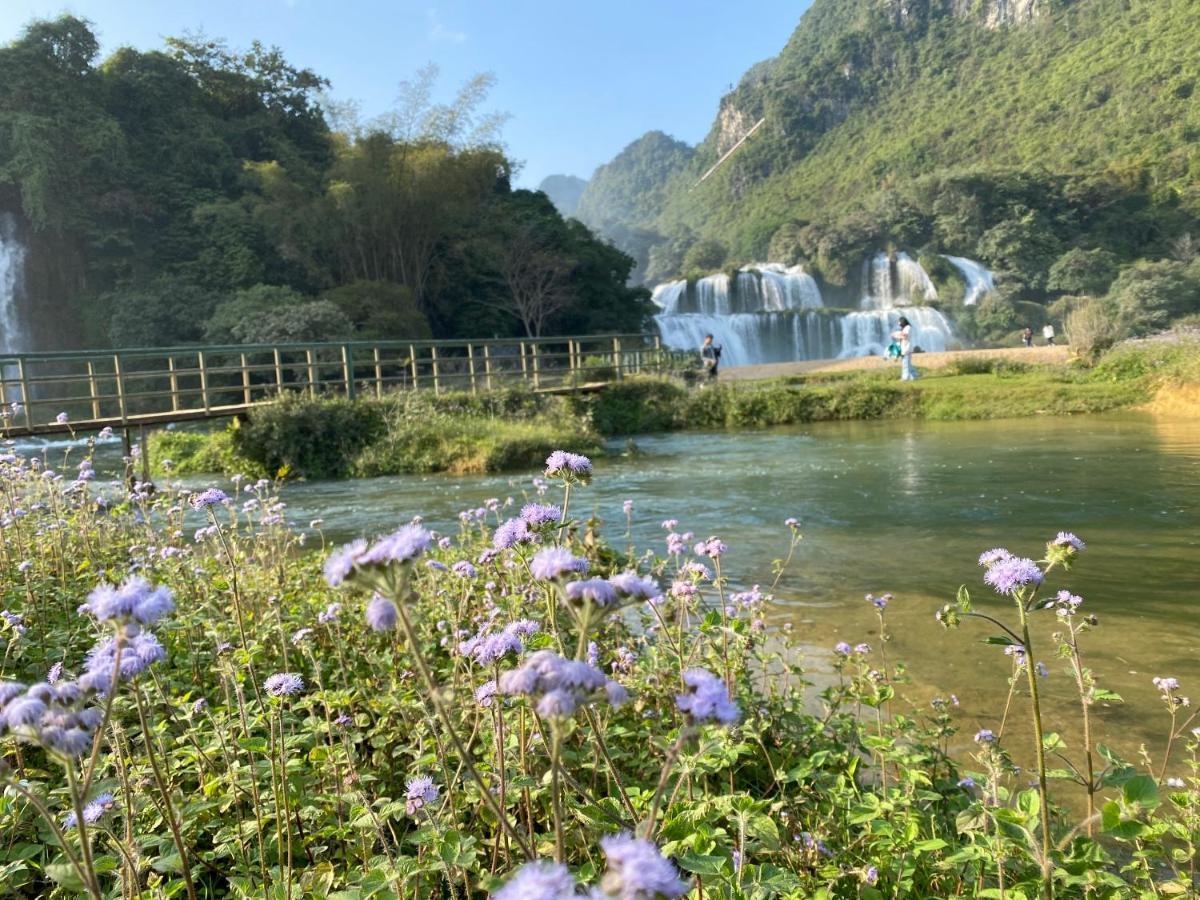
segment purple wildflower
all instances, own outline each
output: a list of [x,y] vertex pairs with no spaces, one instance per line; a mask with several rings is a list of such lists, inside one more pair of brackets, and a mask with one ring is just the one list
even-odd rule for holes
[[632,500],[626,499],[628,500],[623,501],[622,508],[624,513],[627,517],[631,515],[633,510],[634,504]]
[[[547,649],[532,654],[516,669],[502,673],[499,680],[499,692],[505,695],[522,695],[539,698],[538,712],[543,715],[570,715],[578,704],[606,689],[609,681],[600,670],[582,661],[567,660]],[[611,694],[604,699],[612,700]]]
[[63,664],[61,661],[53,664],[49,670],[46,679],[47,683],[53,685],[61,680],[63,669]]
[[574,605],[579,606],[590,604],[602,608],[615,604],[617,600],[617,592],[609,581],[598,578],[571,582],[566,585],[565,591],[567,599]]
[[264,688],[271,696],[278,697],[290,696],[298,693],[304,689],[303,679],[298,674],[284,672],[271,675],[264,681]]
[[978,562],[979,566],[989,568],[999,562],[1012,558],[1011,552],[1003,548],[997,548],[986,551],[980,555]]
[[485,682],[474,690],[475,701],[482,707],[487,708],[491,707],[498,689],[496,681],[492,679]]
[[545,477],[558,477],[585,481],[591,476],[593,469],[591,461],[585,456],[558,450],[550,454],[546,461]]
[[567,867],[558,863],[547,861],[535,861],[523,865],[504,886],[492,894],[493,900],[562,900],[576,896],[576,883]]
[[833,651],[838,655],[843,656],[849,656],[853,650],[848,643],[843,641],[836,644]]
[[682,880],[674,864],[662,856],[655,844],[626,832],[601,838],[600,845],[607,859],[607,869],[600,884],[604,893],[619,900],[642,900],[648,898],[667,900],[684,896],[690,888],[689,883]]
[[[149,666],[166,658],[166,651],[154,635],[144,632],[124,641],[120,657],[120,678],[126,681],[145,671]],[[97,644],[87,653],[86,670],[79,680],[80,688],[106,694],[113,680],[117,643],[114,638],[108,637]]]
[[[84,806],[82,813],[84,822],[89,825],[96,824],[109,812],[115,807],[115,799],[111,793],[106,792],[99,795],[93,800]],[[77,827],[78,821],[76,814],[72,811],[63,819],[63,827],[68,829]]]
[[229,499],[227,495],[222,490],[215,488],[210,488],[192,495],[190,502],[193,508],[199,510],[205,509],[215,505],[225,504]]
[[635,572],[621,572],[609,578],[609,582],[619,596],[625,597],[636,600],[641,599],[650,599],[661,595],[661,590],[652,578],[638,576]]
[[57,424],[64,425],[68,423],[69,419],[67,412],[61,412],[56,415],[55,420]]
[[1065,547],[1069,547],[1076,552],[1082,552],[1087,546],[1081,539],[1071,532],[1060,531],[1052,542],[1052,546]]
[[475,567],[471,562],[465,560],[461,560],[451,565],[451,571],[456,575],[462,578],[468,579],[472,579],[476,577],[477,571]]
[[989,729],[981,729],[974,737],[975,742],[983,744],[990,744],[995,743],[996,739],[994,732]]
[[873,865],[868,867],[864,875],[864,879],[867,884],[872,886],[876,884],[878,880],[879,874],[878,868]]
[[1030,559],[1010,556],[991,565],[984,577],[984,582],[993,588],[999,594],[1012,596],[1026,586],[1040,584],[1043,579],[1043,574],[1035,562]]
[[529,503],[520,510],[520,518],[524,520],[531,529],[537,529],[547,525],[558,525],[562,518],[562,511],[560,507],[550,504]]
[[439,794],[439,789],[430,776],[419,776],[409,780],[406,784],[406,814],[412,817],[416,817],[417,812],[423,808],[437,801]]
[[798,519],[794,517],[790,517],[785,520],[786,526],[792,529],[796,529],[799,527],[800,523]]
[[553,580],[571,574],[577,574],[586,573],[589,563],[583,559],[576,558],[570,551],[560,547],[548,547],[535,554],[530,563],[530,571],[534,577],[543,580]]
[[341,603],[333,602],[326,606],[324,610],[318,614],[317,618],[318,624],[325,625],[335,622],[338,618],[341,608]]
[[398,619],[398,611],[396,606],[391,600],[376,593],[366,607],[365,618],[367,625],[376,632],[382,632],[394,630]]
[[699,668],[694,668],[684,673],[683,680],[690,690],[676,697],[677,707],[695,723],[712,721],[727,725],[736,722],[741,714],[736,703],[730,700],[725,683],[709,671]]
[[497,550],[511,549],[519,544],[533,542],[536,537],[530,530],[527,522],[520,518],[512,518],[497,527],[493,535],[493,547]]
[[704,541],[695,544],[693,550],[696,556],[706,556],[713,559],[718,558],[725,553],[728,549],[727,545],[718,538],[711,537]]
[[410,562],[427,550],[432,542],[432,535],[418,524],[409,524],[378,540],[364,551],[354,562],[358,568],[385,567],[395,564],[402,564]]
[[1165,694],[1168,694],[1177,690],[1181,687],[1177,678],[1171,677],[1156,677],[1151,680],[1155,687]]
[[368,546],[364,539],[357,539],[331,553],[325,562],[324,569],[325,577],[330,586],[337,587],[353,575],[356,560]]
[[142,577],[132,577],[118,587],[108,584],[102,584],[93,590],[81,608],[87,610],[99,621],[133,621],[143,625],[151,625],[175,609],[170,589],[164,586],[154,587]]

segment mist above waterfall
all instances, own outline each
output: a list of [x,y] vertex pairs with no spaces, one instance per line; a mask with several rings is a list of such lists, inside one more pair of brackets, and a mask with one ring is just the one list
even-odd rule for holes
[[715,342],[723,348],[722,363],[729,366],[884,354],[902,313],[911,321],[915,344],[927,351],[944,351],[954,338],[951,324],[939,310],[917,304],[937,299],[937,289],[921,265],[902,251],[893,255],[879,253],[864,261],[861,310],[843,311],[825,307],[817,280],[800,266],[763,263],[748,265],[733,273],[718,273],[695,281],[679,280],[661,284],[654,290],[652,300],[662,311],[654,317],[666,346],[682,350],[697,350],[706,334],[714,335]]
[[22,322],[19,298],[23,285],[24,267],[26,251],[19,237],[16,216],[9,212],[0,211],[0,352],[17,352],[28,349],[28,336]]

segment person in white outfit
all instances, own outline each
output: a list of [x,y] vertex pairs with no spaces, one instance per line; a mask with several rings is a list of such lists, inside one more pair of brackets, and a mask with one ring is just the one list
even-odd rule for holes
[[1055,330],[1053,324],[1047,323],[1043,329],[1043,335],[1047,346],[1055,346]]
[[891,334],[892,339],[899,342],[902,366],[901,381],[907,381],[916,380],[919,376],[912,363],[913,345],[911,325],[906,317],[901,316],[898,321],[898,329]]

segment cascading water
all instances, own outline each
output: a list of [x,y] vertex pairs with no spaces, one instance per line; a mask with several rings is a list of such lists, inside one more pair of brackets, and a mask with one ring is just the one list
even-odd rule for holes
[[18,236],[16,216],[11,213],[0,211],[0,352],[17,352],[27,349],[27,338],[20,319],[18,304],[19,293],[22,287],[25,255],[25,248]]
[[966,289],[963,301],[964,305],[970,306],[975,305],[986,295],[995,290],[995,285],[993,273],[978,262],[966,258],[948,255],[943,255],[960,273],[966,284]]
[[691,284],[682,280],[657,286],[651,299],[663,310],[655,318],[666,345],[678,349],[698,349],[706,334],[713,334],[718,345],[722,346],[722,364],[732,366],[799,359],[827,358],[839,352],[840,340],[835,321],[827,314],[815,312],[824,306],[816,281],[799,266],[789,267],[770,263],[745,266],[732,277],[723,273],[705,277]]
[[697,351],[706,334],[713,334],[716,343],[723,347],[722,363],[727,366],[884,354],[900,314],[910,319],[916,345],[927,351],[942,351],[954,336],[949,322],[935,309],[910,304],[937,299],[936,289],[923,268],[906,254],[900,252],[893,257],[881,253],[867,260],[864,267],[864,292],[860,310],[842,314],[824,307],[818,283],[799,266],[789,267],[770,263],[745,266],[732,277],[726,274],[711,275],[690,284],[682,280],[658,285],[651,300],[663,311],[654,317],[667,347]]

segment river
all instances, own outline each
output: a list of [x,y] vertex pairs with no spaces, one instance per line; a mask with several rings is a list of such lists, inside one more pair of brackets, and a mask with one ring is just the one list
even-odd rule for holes
[[[1142,742],[1161,747],[1168,721],[1150,679],[1157,675],[1175,675],[1187,690],[1200,690],[1200,623],[1195,613],[1200,567],[1200,422],[1128,414],[945,423],[906,421],[827,423],[772,431],[654,435],[615,443],[597,464],[594,483],[574,495],[573,511],[601,517],[610,543],[626,546],[623,500],[634,501],[633,540],[639,548],[663,549],[661,521],[671,517],[698,536],[719,535],[731,547],[723,568],[739,584],[770,583],[771,562],[787,551],[789,515],[801,519],[804,540],[776,592],[775,623],[792,622],[817,672],[829,668],[830,648],[838,641],[878,643],[877,623],[864,593],[890,591],[888,659],[907,662],[911,679],[899,692],[919,705],[954,692],[964,734],[998,724],[1009,668],[1000,649],[978,642],[996,630],[978,621],[947,633],[934,620],[935,611],[967,583],[980,609],[1008,618],[1012,607],[982,587],[978,553],[999,545],[1038,558],[1046,541],[1061,529],[1078,533],[1089,545],[1071,573],[1054,572],[1048,586],[1080,593],[1101,624],[1086,638],[1085,657],[1102,685],[1125,696],[1125,705],[1107,704],[1096,712],[1101,737],[1132,756]],[[288,484],[283,491],[291,520],[303,526],[320,517],[329,540],[382,532],[421,514],[432,527],[451,530],[459,510],[480,505],[487,497],[532,496],[532,473],[516,477],[402,477]],[[1051,613],[1041,613],[1035,631],[1036,657],[1051,669],[1044,685],[1049,726],[1075,744],[1077,704],[1062,661],[1056,659],[1048,636],[1056,624]]]

